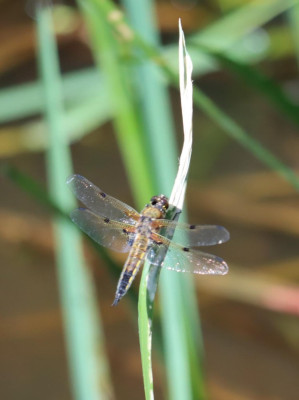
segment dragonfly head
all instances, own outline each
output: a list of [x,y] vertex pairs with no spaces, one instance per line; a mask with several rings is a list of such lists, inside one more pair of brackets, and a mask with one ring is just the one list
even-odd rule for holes
[[152,197],[150,201],[150,205],[158,209],[163,215],[164,216],[166,212],[169,207],[169,203],[167,197],[162,194],[161,195]]

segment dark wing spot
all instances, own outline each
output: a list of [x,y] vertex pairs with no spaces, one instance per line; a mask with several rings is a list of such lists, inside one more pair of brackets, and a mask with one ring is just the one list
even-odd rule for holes
[[189,229],[195,229],[196,227],[196,225],[191,225],[190,224]]
[[108,218],[104,218],[104,222],[107,223],[111,222],[110,221],[110,219]]
[[183,247],[183,251],[188,252],[190,251],[190,249],[186,247]]
[[101,197],[105,198],[106,197],[106,193],[102,192],[100,193]]
[[160,241],[154,241],[155,244],[160,245],[163,243]]
[[129,232],[125,229],[123,229],[123,233],[127,234]]

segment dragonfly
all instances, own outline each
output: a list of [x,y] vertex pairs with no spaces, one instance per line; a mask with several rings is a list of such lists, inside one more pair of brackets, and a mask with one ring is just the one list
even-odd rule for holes
[[[140,213],[130,206],[107,194],[81,175],[75,174],[68,178],[67,183],[78,200],[86,206],[86,209],[81,207],[72,211],[70,215],[73,222],[97,243],[117,252],[129,253],[118,282],[113,305],[117,305],[120,300],[128,291],[136,275],[147,259],[154,266],[181,272],[189,272],[197,274],[212,274],[225,275],[228,271],[228,266],[222,258],[201,251],[192,247],[207,246],[223,243],[229,240],[230,234],[224,227],[216,225],[192,225],[171,220],[164,218],[169,207],[169,201],[165,195],[153,196]],[[168,239],[164,234],[169,231],[174,232],[173,240]]]

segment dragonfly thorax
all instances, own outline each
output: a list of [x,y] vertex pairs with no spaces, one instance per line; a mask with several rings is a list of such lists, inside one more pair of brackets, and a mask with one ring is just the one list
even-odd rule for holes
[[146,205],[141,214],[144,216],[157,219],[164,218],[167,210],[169,207],[169,203],[167,197],[161,194],[162,195],[152,197],[149,204]]

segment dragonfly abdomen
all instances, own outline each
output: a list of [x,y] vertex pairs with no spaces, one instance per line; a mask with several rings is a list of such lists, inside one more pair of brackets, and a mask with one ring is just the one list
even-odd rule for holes
[[118,283],[114,301],[112,305],[116,305],[120,300],[127,292],[131,285],[141,266],[143,265],[147,248],[148,240],[145,236],[139,239],[141,240],[135,240],[124,267]]

